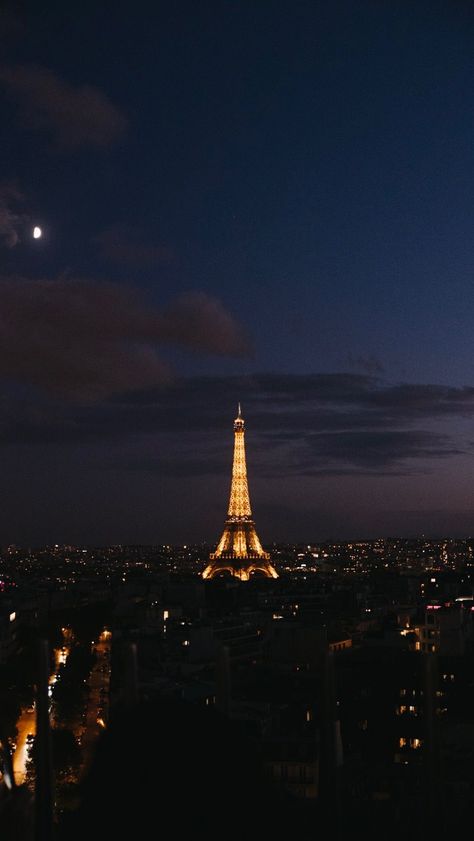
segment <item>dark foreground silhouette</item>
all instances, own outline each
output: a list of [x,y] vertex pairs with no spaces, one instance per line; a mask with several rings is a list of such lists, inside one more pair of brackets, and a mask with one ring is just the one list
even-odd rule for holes
[[299,827],[299,806],[285,794],[272,787],[265,777],[255,745],[230,722],[211,709],[203,708],[175,700],[162,700],[155,703],[144,703],[115,715],[108,730],[99,741],[94,759],[82,785],[81,804],[78,811],[64,819],[59,834],[60,841],[92,841],[110,838],[114,840],[140,838],[210,839],[285,839]]

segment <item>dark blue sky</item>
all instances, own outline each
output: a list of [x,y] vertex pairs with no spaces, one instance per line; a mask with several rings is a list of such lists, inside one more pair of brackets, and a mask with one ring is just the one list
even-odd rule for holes
[[[84,3],[73,12],[64,4],[17,4],[0,13],[0,258],[0,374],[3,383],[0,416],[3,458],[0,542],[217,540],[227,506],[234,414],[238,399],[244,406],[252,503],[262,541],[430,533],[473,534],[473,378],[474,10],[470,2],[314,2],[222,2]],[[30,238],[33,224],[44,227],[41,241]]]

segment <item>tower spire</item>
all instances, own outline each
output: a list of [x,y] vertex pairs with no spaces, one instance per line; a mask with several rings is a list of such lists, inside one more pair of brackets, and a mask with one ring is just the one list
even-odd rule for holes
[[211,578],[221,573],[228,573],[242,580],[248,580],[252,572],[259,572],[267,577],[278,577],[276,572],[270,561],[270,554],[264,551],[256,532],[251,510],[247,477],[244,436],[245,424],[241,414],[240,401],[238,407],[238,415],[234,422],[234,449],[231,486],[227,518],[221,538],[214,553],[211,553],[209,563],[203,573],[203,579]]

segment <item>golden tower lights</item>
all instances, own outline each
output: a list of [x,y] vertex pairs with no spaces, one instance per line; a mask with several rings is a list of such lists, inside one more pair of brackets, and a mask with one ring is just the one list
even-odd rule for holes
[[270,554],[264,551],[256,532],[251,510],[246,467],[244,432],[244,423],[239,402],[237,417],[234,422],[234,450],[231,487],[228,514],[222,535],[215,551],[209,555],[209,562],[203,573],[203,579],[209,579],[222,573],[228,573],[245,582],[253,572],[262,573],[265,577],[278,578],[277,573],[270,561]]

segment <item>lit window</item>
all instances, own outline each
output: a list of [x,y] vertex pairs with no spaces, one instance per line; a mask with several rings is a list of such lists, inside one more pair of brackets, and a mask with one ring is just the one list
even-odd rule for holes
[[10,612],[9,618],[10,622],[11,622],[15,621],[16,617],[16,612],[12,612],[11,614]]
[[402,747],[406,747],[407,743],[407,739],[405,737],[401,737],[399,740],[399,747],[402,748]]

